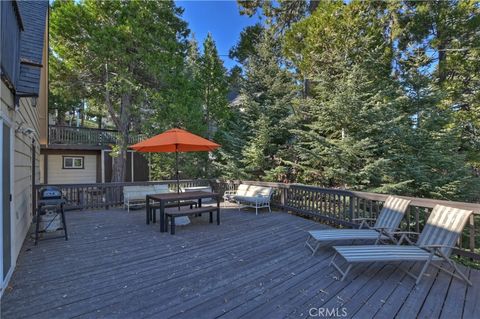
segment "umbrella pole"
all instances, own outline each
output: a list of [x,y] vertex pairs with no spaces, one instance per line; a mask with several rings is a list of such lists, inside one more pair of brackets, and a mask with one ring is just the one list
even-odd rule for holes
[[177,187],[177,195],[179,192],[179,178],[178,161],[178,147],[176,144],[176,153],[175,151],[176,159],[176,171]]
[[[179,178],[178,161],[178,144],[175,145],[176,149],[175,153],[176,159],[176,170],[177,188],[177,194],[179,194]],[[180,202],[178,199],[177,203],[178,207],[178,210],[180,210]]]

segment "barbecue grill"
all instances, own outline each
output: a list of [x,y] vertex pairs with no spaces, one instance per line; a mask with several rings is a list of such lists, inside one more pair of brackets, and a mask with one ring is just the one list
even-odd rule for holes
[[38,243],[40,233],[63,231],[64,235],[53,237],[51,236],[43,238],[45,239],[63,238],[68,239],[64,210],[65,199],[63,197],[61,189],[51,186],[47,186],[39,190],[38,206],[36,212],[35,245]]

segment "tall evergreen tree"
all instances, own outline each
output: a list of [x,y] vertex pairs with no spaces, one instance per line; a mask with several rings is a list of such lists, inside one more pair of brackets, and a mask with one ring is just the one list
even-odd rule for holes
[[362,189],[390,182],[385,175],[387,162],[383,145],[386,138],[391,138],[391,120],[396,117],[392,104],[397,101],[396,87],[391,78],[391,44],[385,35],[383,17],[373,4],[356,2],[346,6],[339,2],[322,2],[311,16],[295,25],[286,35],[286,52],[298,69],[300,76],[309,80],[308,98],[296,117],[297,127],[293,132],[297,135],[296,150],[298,158],[297,167],[300,171],[299,180],[306,182],[330,186],[354,187]]
[[242,152],[242,167],[246,176],[257,179],[262,178],[272,180],[284,179],[285,168],[282,157],[283,151],[287,148],[291,138],[287,119],[292,113],[292,101],[297,91],[293,80],[288,71],[282,66],[281,47],[279,42],[274,35],[272,29],[266,29],[262,33],[255,47],[254,54],[247,59],[244,68],[245,72],[239,95],[236,100],[236,106],[242,119],[244,133],[242,134],[245,142]]
[[227,78],[227,72],[219,55],[214,41],[211,34],[209,32],[203,44],[203,53],[200,59],[200,78],[202,90],[202,99],[205,115],[205,121],[207,128],[206,137],[210,139],[213,137],[214,129],[219,126],[228,113],[227,102],[228,85]]

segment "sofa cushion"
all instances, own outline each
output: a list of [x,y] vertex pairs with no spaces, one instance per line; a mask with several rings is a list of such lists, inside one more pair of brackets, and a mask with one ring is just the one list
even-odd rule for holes
[[254,196],[235,196],[234,199],[239,202],[258,203],[262,203],[270,201],[268,197]]

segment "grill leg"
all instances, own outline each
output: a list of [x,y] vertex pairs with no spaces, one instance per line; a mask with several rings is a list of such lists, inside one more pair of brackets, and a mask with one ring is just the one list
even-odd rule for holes
[[217,225],[220,225],[220,199],[218,196],[217,201]]
[[63,227],[65,236],[65,240],[68,241],[68,237],[66,221],[65,216],[63,205],[62,205],[60,209],[61,211],[61,215]]
[[147,200],[146,209],[146,224],[148,225],[150,222],[150,215],[151,213],[150,208]]
[[38,242],[39,232],[40,215],[39,211],[40,209],[40,208],[37,208],[36,217],[36,222],[35,239],[35,244],[36,246]]
[[[171,230],[171,235],[174,235],[175,233],[175,218],[174,216],[170,216]],[[167,224],[168,222],[168,216],[167,218]]]

